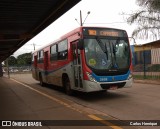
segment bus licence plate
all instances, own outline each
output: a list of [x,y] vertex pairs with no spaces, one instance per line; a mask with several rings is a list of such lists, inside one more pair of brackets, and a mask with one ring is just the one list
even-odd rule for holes
[[112,86],[108,89],[113,90],[115,90],[119,88],[116,86]]

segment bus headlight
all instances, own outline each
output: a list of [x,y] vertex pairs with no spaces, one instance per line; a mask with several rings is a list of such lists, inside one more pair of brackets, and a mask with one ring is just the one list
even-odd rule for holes
[[128,79],[129,81],[132,77],[133,79],[133,75],[131,74],[130,73]]
[[97,82],[95,78],[88,72],[86,72],[87,75],[90,81],[95,82]]

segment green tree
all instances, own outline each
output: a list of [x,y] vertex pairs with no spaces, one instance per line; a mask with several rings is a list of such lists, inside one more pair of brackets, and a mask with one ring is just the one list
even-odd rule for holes
[[130,16],[127,20],[128,23],[131,24],[135,23],[138,24],[138,27],[133,31],[132,36],[135,37],[144,39],[153,38],[151,39],[156,39],[160,38],[160,0],[136,0],[137,4],[142,7],[142,9],[130,15]]
[[18,66],[24,66],[32,64],[31,63],[31,53],[26,53],[19,55],[17,58],[17,62]]
[[[8,59],[8,65],[11,66],[16,66],[17,64],[17,60],[14,56],[10,56]],[[7,66],[7,61],[4,62],[5,66]]]

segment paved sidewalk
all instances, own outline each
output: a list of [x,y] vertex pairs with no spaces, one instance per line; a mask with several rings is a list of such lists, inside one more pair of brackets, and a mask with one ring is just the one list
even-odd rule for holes
[[[10,121],[21,120],[48,120],[92,120],[86,115],[67,107],[68,105],[63,105],[66,103],[60,101],[59,103],[53,100],[55,99],[54,97],[52,101],[52,96],[47,96],[47,97],[41,93],[35,92],[36,91],[32,88],[28,88],[12,80],[5,77],[0,77],[0,120],[3,121],[12,120]],[[44,129],[66,129],[67,127],[59,126],[55,128],[55,127],[42,126],[41,128]],[[68,126],[68,129],[75,129],[75,126],[71,127]],[[76,125],[76,129],[81,129],[82,126],[78,127]],[[1,129],[6,129],[6,127],[4,127],[0,126]],[[31,129],[31,127],[25,127],[25,129],[27,128]],[[82,129],[88,129],[88,127],[84,128]],[[103,129],[106,127],[101,127],[101,129]],[[96,126],[92,128],[96,129]],[[18,129],[23,127],[17,127]],[[0,125],[2,124],[1,122]]]
[[146,79],[142,80],[138,80],[134,79],[134,82],[137,83],[152,84],[155,84],[160,85],[160,80],[148,80]]

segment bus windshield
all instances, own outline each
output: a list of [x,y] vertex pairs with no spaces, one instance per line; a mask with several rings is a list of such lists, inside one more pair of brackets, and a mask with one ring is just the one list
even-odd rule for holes
[[130,62],[130,55],[129,44],[127,38],[111,38],[113,37],[108,38],[104,37],[100,38],[96,38],[85,38],[84,40],[85,56],[87,64],[89,67],[97,70],[104,70],[114,71],[129,68]]

